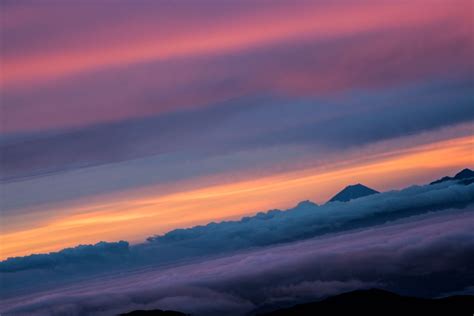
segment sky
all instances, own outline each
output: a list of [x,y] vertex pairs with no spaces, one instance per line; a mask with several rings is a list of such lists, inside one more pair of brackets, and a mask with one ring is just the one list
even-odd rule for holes
[[474,165],[474,63],[473,2],[468,0],[400,1],[184,1],[177,3],[166,1],[5,1],[0,1],[0,63],[1,242],[0,258],[53,251],[78,244],[125,239],[134,242],[177,228],[240,217],[275,208],[289,208],[306,199],[322,204],[347,184],[363,183],[379,191],[398,189],[414,184],[423,184]]

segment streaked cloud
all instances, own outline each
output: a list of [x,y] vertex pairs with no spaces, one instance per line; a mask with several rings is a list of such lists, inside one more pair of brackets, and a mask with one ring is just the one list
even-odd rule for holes
[[[271,208],[288,208],[298,201],[309,199],[319,202],[326,201],[336,192],[349,183],[361,182],[382,191],[392,188],[396,182],[400,186],[416,182],[427,183],[435,179],[429,174],[453,169],[470,164],[473,138],[469,137],[426,145],[399,152],[385,152],[369,160],[365,157],[356,164],[354,157],[350,166],[340,160],[331,166],[326,163],[321,166],[279,173],[271,169],[266,176],[257,177],[255,172],[221,175],[216,178],[197,177],[188,181],[174,181],[170,184],[138,186],[133,184],[129,187],[115,187],[106,194],[94,194],[94,175],[97,170],[85,170],[79,174],[73,174],[73,178],[84,183],[71,183],[70,178],[61,176],[32,179],[29,187],[22,182],[15,183],[5,187],[4,194],[9,195],[10,208],[2,214],[10,225],[5,225],[2,238],[6,246],[2,250],[2,257],[23,255],[33,252],[46,252],[83,243],[94,243],[100,240],[117,240],[124,239],[137,242],[155,233],[163,233],[177,227],[187,227],[223,219],[233,219]],[[125,184],[129,174],[117,173],[123,166],[108,171],[112,177],[105,178],[121,185]],[[22,200],[18,194],[32,188],[45,188],[29,196],[30,201]],[[79,200],[73,198],[81,195],[76,191],[84,187],[88,189]],[[55,192],[48,202],[41,194]],[[149,173],[149,165],[139,173]],[[132,165],[130,171],[137,172],[137,167]],[[157,177],[152,174],[151,179]]]
[[5,255],[17,255],[35,251],[43,252],[83,243],[129,238],[135,242],[148,235],[219,219],[235,218],[273,207],[288,208],[299,200],[311,198],[321,202],[340,187],[352,182],[366,182],[378,189],[399,188],[410,183],[422,183],[472,165],[473,81],[472,2],[467,0],[390,2],[382,1],[209,1],[172,3],[164,1],[66,2],[53,0],[46,3],[25,0],[2,2],[0,95],[1,99],[0,150],[1,157],[2,239],[6,242]]
[[[1,128],[8,132],[34,131],[42,129],[75,127],[197,107],[240,96],[267,93],[298,95],[314,95],[400,84],[428,79],[468,75],[471,69],[472,37],[469,1],[437,1],[428,6],[423,0],[397,4],[371,1],[337,4],[326,2],[262,2],[257,5],[249,2],[222,3],[212,1],[198,5],[191,3],[176,5],[144,1],[140,6],[121,1],[114,6],[80,3],[22,4],[6,6],[12,12],[6,16],[5,27],[1,36],[8,44],[3,54],[3,86],[4,112],[9,116]],[[16,13],[24,24],[14,23]],[[220,13],[210,17],[202,11]],[[85,27],[83,21],[90,21],[90,25]],[[96,21],[92,22],[91,10]]]

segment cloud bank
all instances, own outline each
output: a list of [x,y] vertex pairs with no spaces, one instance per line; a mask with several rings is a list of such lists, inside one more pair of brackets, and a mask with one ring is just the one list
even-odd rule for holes
[[158,308],[179,310],[197,315],[218,315],[223,313],[234,315],[263,311],[319,298],[354,289],[373,287],[380,287],[408,295],[437,296],[467,288],[474,283],[474,242],[474,209],[470,207],[463,210],[451,210],[420,215],[372,228],[325,236],[278,246],[272,246],[214,259],[170,267],[150,267],[111,276],[105,276],[71,285],[48,290],[32,296],[22,295],[2,301],[2,312],[14,315],[57,315],[64,313],[71,315],[106,315],[138,309]]
[[298,240],[319,235],[341,231],[349,229],[365,227],[412,215],[454,207],[463,207],[474,202],[474,186],[445,184],[434,187],[430,186],[413,186],[400,191],[393,191],[357,199],[348,203],[334,202],[319,206],[309,201],[301,202],[296,207],[286,211],[274,210],[259,213],[251,217],[245,217],[238,221],[211,223],[205,226],[199,226],[188,229],[178,229],[163,235],[150,238],[150,247],[164,245],[182,246],[191,248],[212,249],[237,249]]
[[113,264],[112,260],[120,260],[120,257],[124,257],[128,255],[129,249],[129,242],[121,241],[116,243],[100,242],[94,245],[82,245],[72,248],[67,248],[57,252],[46,254],[35,254],[23,257],[18,257],[9,259],[8,264],[0,266],[0,272],[12,272],[33,269],[50,269],[58,266],[65,267],[78,264],[87,266],[88,264],[95,263],[104,263]]
[[154,262],[168,262],[187,258],[300,240],[320,235],[376,225],[400,218],[453,207],[462,208],[474,202],[474,184],[463,185],[448,182],[435,185],[414,186],[398,191],[392,191],[353,200],[347,203],[341,202],[331,202],[320,206],[310,201],[302,201],[295,207],[284,211],[276,209],[258,213],[254,216],[246,217],[236,221],[213,222],[203,226],[173,230],[165,234],[149,237],[146,243],[136,245],[130,248],[126,242],[110,243],[101,242],[93,246],[87,245],[66,249],[55,253],[13,258],[0,262],[0,272],[12,272],[31,269],[74,266],[74,264],[82,265],[84,261],[101,263],[111,257],[116,259],[115,256],[134,262],[139,259]]
[[[102,242],[93,246],[89,245],[67,249],[55,253],[13,258],[0,262],[0,273],[2,278],[1,297],[12,298],[30,292],[32,287],[37,291],[44,291],[74,282],[84,282],[93,277],[111,273],[119,276],[125,271],[140,271],[146,267],[180,265],[192,262],[210,260],[215,257],[232,255],[233,253],[255,249],[264,249],[278,244],[298,242],[310,238],[325,238],[332,235],[348,233],[357,230],[369,230],[380,225],[386,225],[398,221],[409,221],[418,216],[432,216],[454,212],[445,210],[457,208],[470,215],[474,198],[474,184],[461,185],[450,182],[446,182],[434,185],[415,186],[399,191],[393,191],[365,197],[347,202],[334,202],[319,206],[309,201],[300,202],[296,207],[285,211],[275,210],[259,213],[251,217],[245,217],[238,221],[230,221],[199,226],[187,229],[178,229],[162,235],[150,237],[146,243],[129,246],[127,242],[109,243]],[[307,282],[297,287],[294,291],[303,291],[311,286]],[[369,247],[372,241],[366,240]],[[424,228],[419,224],[419,230]]]

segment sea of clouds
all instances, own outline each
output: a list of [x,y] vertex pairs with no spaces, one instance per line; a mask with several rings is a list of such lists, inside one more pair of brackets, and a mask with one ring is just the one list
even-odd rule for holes
[[380,287],[411,295],[436,296],[463,290],[474,285],[474,184],[465,186],[448,182],[436,185],[416,186],[357,199],[347,203],[335,202],[319,206],[310,202],[302,202],[294,208],[284,211],[274,210],[237,221],[217,223],[177,230],[150,238],[146,243],[130,246],[127,242],[104,243],[67,249],[55,253],[14,258],[0,262],[1,288],[2,299],[0,311],[7,314],[90,314],[105,315],[141,308],[174,309],[199,315],[206,315],[228,313],[237,315],[279,307],[363,287]]
[[322,236],[302,241],[252,250],[197,262],[165,267],[150,267],[124,273],[117,273],[46,290],[33,294],[25,294],[2,301],[2,311],[7,315],[109,315],[137,309],[172,309],[199,315],[239,315],[267,310],[360,288],[383,288],[410,295],[437,296],[469,288],[474,282],[474,210],[472,207],[462,210],[449,210],[421,215],[370,228]]

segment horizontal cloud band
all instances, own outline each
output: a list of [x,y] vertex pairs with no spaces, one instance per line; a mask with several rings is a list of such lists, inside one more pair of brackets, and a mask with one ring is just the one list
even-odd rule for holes
[[[188,229],[177,229],[161,236],[150,237],[149,242],[132,246],[125,242],[111,243],[100,243],[94,246],[81,246],[64,250],[56,253],[13,258],[0,262],[0,271],[2,278],[2,296],[16,295],[31,287],[30,279],[34,276],[39,288],[78,280],[109,271],[120,271],[130,268],[134,269],[150,265],[175,264],[197,259],[202,260],[209,257],[259,247],[269,246],[280,243],[292,242],[323,235],[346,232],[356,229],[364,229],[402,219],[408,220],[413,216],[426,213],[430,214],[445,209],[470,207],[474,201],[474,184],[460,185],[449,181],[434,185],[413,186],[403,190],[387,192],[358,199],[346,203],[334,202],[320,206],[308,201],[299,203],[295,208],[284,211],[273,210],[236,221],[213,223]],[[48,280],[48,284],[42,284],[41,280]]]
[[[2,301],[1,312],[33,315],[52,314],[61,312],[70,314],[107,315],[125,312],[136,309],[172,309],[199,315],[242,315],[250,312],[263,311],[323,297],[350,290],[371,287],[380,287],[404,294],[433,297],[467,289],[474,283],[474,231],[474,213],[472,207],[461,211],[455,210],[425,214],[398,221],[391,224],[272,247],[268,247],[221,258],[167,268],[163,267],[156,268],[146,267],[78,283],[74,286],[60,287],[25,297],[21,295]],[[32,287],[38,284],[37,274],[31,274],[30,283]]]

